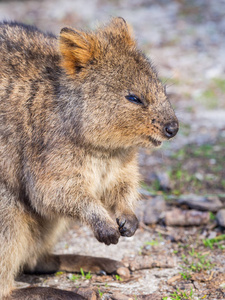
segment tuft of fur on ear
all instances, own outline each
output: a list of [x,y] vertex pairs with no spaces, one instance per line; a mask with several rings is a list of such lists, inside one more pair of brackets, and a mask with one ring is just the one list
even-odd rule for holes
[[133,31],[130,25],[121,17],[114,17],[116,18],[112,18],[109,24],[103,29],[107,34],[110,37],[121,44],[121,42],[130,47],[134,46],[137,44],[136,43],[133,36]]
[[113,45],[119,49],[126,47],[132,47],[136,45],[136,43],[132,35],[132,28],[128,25],[124,19],[120,17],[116,17],[111,20],[107,25],[101,28],[95,32],[91,32],[87,33],[82,31],[75,30],[71,28],[66,27],[61,30],[60,34],[59,43],[60,51],[62,56],[61,65],[65,70],[67,74],[72,75],[78,75],[83,78],[84,78],[87,73],[87,64],[95,59],[97,61],[101,56],[104,49],[104,45],[109,43]]
[[69,75],[73,75],[82,71],[88,63],[93,58],[94,54],[95,45],[95,41],[91,34],[69,28],[63,28],[60,33],[60,37],[59,41],[60,51],[62,56],[62,60],[61,65],[66,71]]

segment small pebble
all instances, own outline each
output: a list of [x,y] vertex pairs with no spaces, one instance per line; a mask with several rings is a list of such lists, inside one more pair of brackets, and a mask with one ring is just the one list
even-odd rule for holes
[[123,278],[129,278],[130,276],[130,272],[128,268],[124,267],[121,267],[117,269],[117,274]]
[[222,209],[218,211],[216,215],[216,219],[218,223],[221,227],[225,227],[225,209]]

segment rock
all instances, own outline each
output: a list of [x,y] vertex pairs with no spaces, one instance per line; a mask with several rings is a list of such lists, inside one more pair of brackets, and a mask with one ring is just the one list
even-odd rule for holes
[[171,190],[171,184],[170,179],[167,173],[165,172],[147,172],[144,177],[144,181],[149,185],[154,185],[152,184],[157,183],[157,188],[158,186],[159,190],[165,191],[167,192]]
[[193,194],[186,194],[188,195],[183,195],[178,199],[178,203],[181,204],[185,204],[189,207],[195,209],[197,209],[203,211],[207,211],[216,212],[221,208],[224,206],[217,196],[207,196],[209,197],[200,196]]
[[168,226],[186,226],[201,225],[206,224],[210,221],[210,216],[209,212],[204,212],[193,210],[183,210],[176,208],[172,210],[165,213],[165,224]]
[[121,267],[117,269],[117,274],[123,278],[127,279],[128,278],[130,277],[130,272],[128,268],[124,267]]
[[[140,295],[136,298],[139,300],[161,300],[162,298],[162,294],[157,292],[152,294],[146,295]],[[133,297],[132,299],[134,299]],[[169,300],[169,298],[167,299]]]
[[146,205],[146,201],[148,200],[142,200],[138,201],[138,204],[135,211],[135,215],[136,215],[139,221],[139,222],[143,222],[144,217],[144,213]]
[[111,296],[112,298],[112,293],[103,293],[103,295],[99,295],[98,300],[101,300],[99,299],[104,300],[112,300]]
[[159,189],[164,191],[167,192],[171,190],[171,184],[170,179],[167,173],[157,173],[156,175],[157,177],[158,182],[159,180]]
[[130,298],[130,297],[123,294],[119,292],[114,292],[111,296],[110,294],[110,298],[113,300],[132,300],[132,298]]
[[77,288],[73,291],[76,293],[84,297],[85,299],[90,300],[97,300],[97,296],[96,291],[92,290],[93,289],[80,287],[78,288]]
[[136,214],[140,222],[142,222],[147,225],[157,223],[161,217],[163,212],[166,210],[166,204],[164,199],[160,196],[156,196],[156,197],[148,199],[149,200],[143,200],[139,201],[139,204],[137,209],[136,210]]
[[225,207],[225,194],[222,194],[218,195],[218,196],[220,200],[223,204]]
[[221,227],[225,227],[225,209],[222,209],[218,211],[216,215],[216,219],[218,223]]
[[212,239],[216,238],[217,234],[217,232],[215,231],[210,231],[208,236],[207,239]]
[[128,257],[124,257],[123,262],[124,260],[124,264],[129,264],[129,267],[131,271],[139,270],[143,269],[158,268],[172,268],[175,266],[175,262],[173,257],[167,257],[163,255],[160,255],[152,257],[148,256],[137,256],[133,258]]
[[148,198],[149,197],[151,197],[155,195],[156,194],[154,194],[151,192],[143,188],[139,188],[138,191],[141,195]]
[[176,275],[168,279],[167,282],[169,285],[174,284],[175,281],[176,283],[176,281],[181,279],[181,274],[177,275]]
[[150,200],[146,201],[147,202],[145,208],[143,221],[146,225],[150,224],[154,224],[157,223],[160,218],[160,216],[166,209],[166,205],[165,201],[162,196],[158,196],[156,197],[155,197]]

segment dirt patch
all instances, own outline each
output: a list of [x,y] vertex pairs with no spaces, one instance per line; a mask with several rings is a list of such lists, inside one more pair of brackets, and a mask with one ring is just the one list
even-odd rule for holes
[[[143,201],[152,201],[160,197],[163,204],[162,210],[155,206],[156,217],[143,221],[134,237],[121,239],[118,245],[108,247],[97,242],[88,227],[73,224],[70,230],[56,246],[55,253],[74,253],[109,257],[120,260],[126,258],[153,262],[144,269],[133,270],[129,279],[113,276],[84,275],[60,273],[49,276],[21,276],[19,280],[22,286],[49,286],[73,290],[77,289],[81,293],[89,289],[89,299],[178,299],[225,299],[225,258],[224,228],[218,226],[216,219],[216,211],[208,211],[210,216],[206,224],[198,226],[166,226],[166,214],[176,208],[186,211],[193,209],[187,204],[178,201],[183,194],[190,194],[205,197],[214,196],[225,206],[224,140],[225,136],[225,75],[224,37],[225,29],[225,16],[224,1],[220,0],[215,2],[210,0],[182,1],[147,0],[117,1],[86,0],[85,4],[80,0],[44,0],[42,1],[0,1],[0,19],[15,20],[36,25],[42,29],[52,31],[57,34],[63,26],[93,28],[99,22],[107,20],[110,16],[118,15],[123,17],[132,24],[139,44],[152,59],[160,71],[160,76],[167,86],[168,93],[180,121],[180,130],[176,139],[156,151],[140,150],[140,169],[143,179],[141,190]],[[160,265],[167,257],[173,260],[173,265]]]

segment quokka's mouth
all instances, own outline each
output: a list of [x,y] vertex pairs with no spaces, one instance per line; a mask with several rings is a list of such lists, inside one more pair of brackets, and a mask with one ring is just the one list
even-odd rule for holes
[[149,140],[155,147],[159,147],[162,143],[162,142],[155,139],[150,136],[149,135]]

